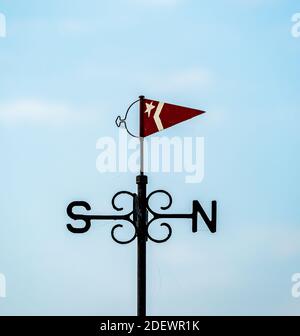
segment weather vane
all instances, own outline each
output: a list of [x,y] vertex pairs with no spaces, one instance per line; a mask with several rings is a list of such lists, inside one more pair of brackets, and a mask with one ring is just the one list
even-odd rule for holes
[[[102,220],[126,221],[132,224],[135,233],[128,240],[119,240],[116,235],[116,230],[124,226],[118,223],[113,226],[111,232],[112,239],[119,244],[127,244],[132,242],[137,238],[137,315],[141,317],[146,317],[146,246],[148,240],[158,243],[166,242],[172,236],[172,229],[170,225],[164,221],[167,219],[191,219],[192,232],[197,232],[198,226],[198,215],[200,215],[210,231],[216,233],[217,209],[217,201],[211,201],[211,217],[208,216],[199,202],[194,200],[192,204],[192,212],[184,214],[164,212],[172,206],[172,197],[166,190],[156,190],[147,195],[147,188],[148,178],[144,173],[144,138],[152,134],[204,113],[203,111],[179,106],[147,99],[143,95],[137,100],[130,105],[123,120],[119,115],[116,120],[117,127],[124,126],[129,134],[140,139],[140,173],[136,176],[137,192],[121,191],[114,195],[112,199],[112,206],[117,212],[122,212],[123,208],[116,205],[117,198],[121,195],[126,195],[131,197],[132,201],[132,210],[126,214],[105,215],[87,214],[79,214],[73,211],[75,207],[83,207],[86,211],[91,211],[91,207],[86,201],[75,201],[69,204],[67,208],[67,213],[70,219],[83,221],[85,225],[79,228],[67,223],[68,230],[73,233],[84,233],[88,231],[92,225],[92,221]],[[132,106],[139,102],[140,106],[140,123],[139,136],[135,135],[129,131],[126,122],[127,116]],[[168,199],[168,203],[160,207],[162,213],[155,212],[150,206],[150,199],[156,194],[164,194]],[[166,236],[160,239],[152,236],[149,231],[149,228],[155,220],[162,220],[161,227],[166,227]]]

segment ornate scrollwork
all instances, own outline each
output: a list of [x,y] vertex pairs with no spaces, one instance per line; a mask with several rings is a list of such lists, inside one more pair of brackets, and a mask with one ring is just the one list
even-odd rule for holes
[[150,198],[154,195],[159,193],[164,194],[168,197],[168,204],[159,208],[162,210],[166,210],[170,208],[173,202],[172,197],[169,192],[168,192],[164,190],[157,190],[150,193],[147,198],[147,208],[150,213],[154,215],[159,215],[159,214],[152,210],[149,204]]
[[[125,208],[121,207],[118,207],[115,202],[116,202],[116,199],[121,195],[128,195],[132,197],[134,200],[135,194],[127,191],[119,191],[121,192],[117,192],[113,197],[111,203],[112,203],[112,207],[117,211],[121,211]],[[130,213],[130,216],[133,212],[133,209]]]
[[147,237],[152,241],[156,243],[162,243],[166,242],[170,238],[172,234],[172,230],[171,226],[167,223],[161,223],[160,226],[162,227],[166,227],[168,230],[167,236],[164,238],[155,238],[150,234],[149,229],[150,226],[152,222],[156,220],[156,219],[153,218],[148,224],[147,227]]
[[134,233],[133,237],[127,240],[121,240],[117,238],[115,234],[115,230],[119,228],[123,228],[123,225],[121,224],[117,224],[112,228],[111,232],[111,236],[114,241],[120,244],[127,244],[131,243],[135,239],[137,235],[136,231],[136,227],[134,224]]
[[[111,236],[114,241],[120,244],[127,244],[132,242],[140,235],[144,235],[152,241],[158,243],[166,242],[172,236],[172,229],[170,225],[163,220],[168,219],[188,219],[192,220],[192,232],[197,232],[198,227],[197,222],[199,214],[211,232],[216,232],[216,223],[217,205],[216,201],[212,201],[211,217],[210,219],[198,201],[193,201],[192,213],[182,214],[171,214],[163,212],[159,213],[154,210],[150,207],[150,199],[157,194],[162,194],[167,197],[167,201],[166,205],[159,206],[161,210],[168,210],[172,204],[172,197],[166,190],[157,190],[150,193],[146,199],[145,212],[145,219],[146,230],[139,228],[139,219],[141,215],[141,208],[144,208],[140,204],[137,194],[126,191],[121,191],[115,194],[112,199],[112,205],[113,209],[119,212],[124,210],[124,208],[116,204],[117,198],[121,195],[126,195],[132,197],[132,211],[125,214],[113,215],[104,215],[82,214],[74,213],[74,207],[83,207],[85,210],[90,211],[92,207],[86,202],[80,201],[71,202],[67,208],[67,213],[70,218],[76,221],[82,221],[86,224],[82,227],[74,227],[70,224],[67,224],[67,229],[73,233],[86,233],[91,227],[92,220],[107,220],[124,221],[128,222],[133,226],[134,232],[130,239],[124,240],[117,238],[115,231],[125,226],[119,223],[113,226],[111,232]],[[153,222],[158,220],[162,220],[160,227],[165,227],[167,231],[165,238],[156,238],[152,236],[149,229]],[[150,214],[151,218],[147,224],[148,213]]]
[[130,216],[134,216],[135,210],[135,200],[136,194],[126,191],[121,191],[117,193],[116,193],[112,199],[112,207],[117,211],[122,211],[124,208],[116,205],[116,199],[121,195],[128,195],[132,197],[133,203],[133,207],[131,212],[127,214],[128,218],[127,221],[131,223],[133,225],[134,229],[134,234],[131,239],[125,240],[120,240],[120,239],[116,237],[115,233],[116,229],[121,228],[125,227],[124,226],[123,224],[117,224],[112,228],[111,232],[111,236],[114,241],[120,244],[128,244],[132,242],[136,238],[137,234],[137,230],[134,218],[132,220]]
[[147,209],[151,214],[153,216],[151,220],[148,222],[147,227],[147,237],[152,241],[158,243],[162,243],[166,242],[170,238],[172,234],[172,230],[171,226],[167,223],[164,222],[159,225],[162,227],[166,227],[168,231],[166,237],[164,238],[158,239],[153,237],[150,233],[149,228],[152,223],[157,220],[163,217],[162,216],[162,215],[153,210],[150,206],[150,202],[149,202],[151,197],[156,194],[163,194],[167,196],[168,200],[167,204],[163,206],[160,207],[161,210],[166,210],[170,208],[172,204],[172,197],[167,191],[163,190],[157,190],[150,193],[147,198]]

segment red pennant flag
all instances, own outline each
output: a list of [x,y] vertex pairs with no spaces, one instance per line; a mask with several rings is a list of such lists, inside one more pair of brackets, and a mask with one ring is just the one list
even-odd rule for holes
[[185,107],[175,105],[157,101],[146,99],[141,99],[140,114],[140,136],[145,137],[157,132],[161,131],[174,125],[199,115],[205,113],[204,111]]

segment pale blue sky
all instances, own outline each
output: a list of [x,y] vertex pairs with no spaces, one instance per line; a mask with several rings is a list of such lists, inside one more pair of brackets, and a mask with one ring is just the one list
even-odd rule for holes
[[299,148],[300,40],[291,36],[291,17],[300,7],[295,1],[265,0],[213,0],[206,2],[188,0],[58,1],[0,1],[0,10],[7,18],[7,37],[0,40],[0,123],[1,177],[0,270],[7,278],[7,299],[0,299],[0,314],[39,315],[135,315],[136,258],[135,242],[128,246],[117,245],[110,238],[111,223],[96,223],[86,235],[74,235],[66,230],[66,205],[73,200],[87,200],[97,212],[111,212],[110,199],[119,190],[134,190],[135,175],[131,174],[100,174],[96,169],[96,140],[102,136],[118,136],[114,121],[140,93],[154,99],[206,109],[206,117],[165,131],[165,135],[200,136],[205,138],[205,177],[201,184],[185,184],[181,175],[150,174],[149,190],[164,188],[174,195],[173,211],[190,211],[192,199],[199,199],[206,207],[212,199],[218,200],[219,212],[218,231],[214,236],[205,229],[192,235],[190,222],[176,222],[172,239],[163,245],[148,244],[148,314],[165,315],[300,314],[300,301],[291,296],[291,275],[300,271]]

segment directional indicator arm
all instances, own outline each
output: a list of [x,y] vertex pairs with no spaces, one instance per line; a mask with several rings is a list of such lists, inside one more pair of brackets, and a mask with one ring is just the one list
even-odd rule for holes
[[[124,209],[116,205],[115,203],[118,196],[126,194],[132,197],[132,211],[126,214],[107,215],[85,214],[79,214],[73,211],[75,207],[83,207],[85,210],[90,211],[92,207],[86,201],[75,201],[69,204],[67,208],[67,213],[70,218],[76,221],[81,220],[86,224],[82,227],[75,227],[71,224],[67,224],[68,230],[73,233],[86,233],[91,227],[92,221],[101,220],[128,221],[127,222],[131,223],[134,229],[134,235],[129,239],[124,241],[117,238],[114,231],[119,228],[123,228],[123,224],[118,224],[113,227],[111,233],[113,240],[121,244],[126,244],[131,242],[137,237],[137,217],[140,212],[138,199],[136,194],[126,191],[120,191],[112,198],[112,206],[117,211],[121,211]],[[207,226],[212,233],[216,232],[217,210],[217,202],[212,200],[211,211],[211,219],[207,214],[199,202],[194,199],[193,204],[192,213],[182,214],[178,213],[174,214],[166,213],[159,213],[153,210],[150,206],[150,198],[156,194],[164,194],[169,199],[166,205],[160,207],[161,210],[166,210],[170,208],[172,204],[172,197],[167,191],[161,190],[156,190],[148,195],[146,199],[146,208],[147,212],[146,216],[150,215],[151,217],[147,224],[146,237],[152,241],[158,243],[162,243],[168,240],[172,234],[172,229],[170,225],[164,222],[159,225],[164,227],[168,230],[166,238],[157,239],[152,236],[149,231],[149,228],[152,223],[157,220],[172,219],[192,219],[192,232],[198,232],[198,216],[199,214]]]
[[162,210],[166,210],[170,208],[173,202],[172,197],[167,191],[163,190],[157,190],[149,194],[147,198],[147,209],[152,216],[151,220],[148,223],[148,238],[153,241],[157,243],[162,243],[166,241],[170,238],[172,234],[172,230],[171,226],[167,223],[161,223],[161,226],[166,227],[168,231],[167,236],[162,239],[156,239],[150,235],[149,231],[149,227],[154,221],[164,219],[192,219],[192,232],[197,232],[198,226],[198,213],[200,215],[211,232],[214,233],[216,232],[217,210],[217,202],[212,200],[211,220],[207,215],[203,208],[199,202],[195,200],[193,202],[193,208],[192,213],[182,214],[158,213],[151,208],[150,203],[150,199],[153,195],[158,194],[163,194],[167,196],[168,200],[167,205],[159,207]]
[[67,226],[68,230],[73,233],[86,233],[91,227],[91,222],[94,220],[103,220],[126,221],[132,224],[134,228],[134,234],[131,239],[125,240],[121,240],[116,237],[115,232],[117,228],[123,228],[124,224],[117,224],[113,226],[111,233],[112,239],[116,242],[120,244],[127,244],[131,242],[135,239],[137,234],[136,221],[136,201],[137,195],[133,193],[126,191],[120,191],[114,196],[112,200],[112,204],[113,208],[117,211],[121,211],[124,209],[116,205],[116,200],[118,196],[126,194],[132,197],[133,206],[132,211],[126,214],[116,215],[108,215],[78,214],[73,212],[74,207],[83,207],[90,212],[91,208],[88,202],[82,201],[75,201],[69,204],[67,208],[67,213],[70,218],[76,221],[80,220],[86,223],[83,228],[74,227],[74,226],[68,223]]

